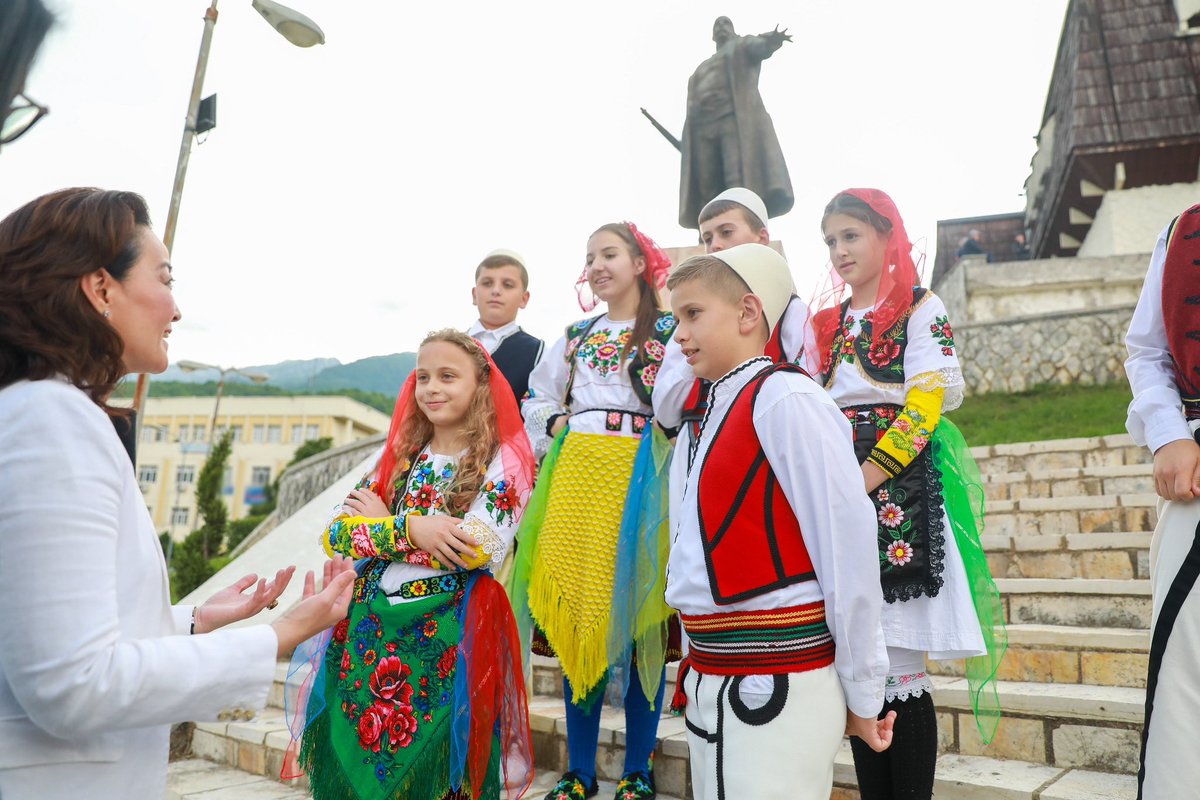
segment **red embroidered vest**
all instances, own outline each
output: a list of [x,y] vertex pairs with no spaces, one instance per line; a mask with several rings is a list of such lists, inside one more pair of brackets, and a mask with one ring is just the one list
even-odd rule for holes
[[702,463],[698,465],[698,516],[708,575],[715,603],[728,604],[752,598],[792,584],[815,579],[815,573],[796,518],[765,455],[753,423],[754,404],[765,380],[780,371],[808,375],[801,367],[786,363],[769,365],[747,383],[737,394],[726,416],[722,419]]
[[1178,217],[1168,235],[1168,243],[1163,278],[1162,308],[1169,349],[1172,358],[1177,386],[1184,404],[1185,413],[1188,419],[1200,419],[1200,205],[1196,205]]

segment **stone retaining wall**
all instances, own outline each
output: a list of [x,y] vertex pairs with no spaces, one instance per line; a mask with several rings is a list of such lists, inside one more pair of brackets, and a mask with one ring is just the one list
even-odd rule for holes
[[285,520],[331,485],[383,444],[386,434],[380,434],[317,454],[288,468],[280,480],[277,508],[279,522]]
[[1135,305],[1123,305],[1101,309],[1090,309],[1012,318],[995,322],[955,324],[955,334],[968,393],[1020,392],[1040,383],[1098,385],[1125,380],[1123,363],[1127,355],[1124,339]]

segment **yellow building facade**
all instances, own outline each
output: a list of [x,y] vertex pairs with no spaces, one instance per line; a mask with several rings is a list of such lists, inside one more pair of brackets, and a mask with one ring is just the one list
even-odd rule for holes
[[[221,398],[215,426],[218,434],[233,429],[232,451],[225,473],[222,490],[232,520],[246,516],[250,507],[264,500],[266,490],[304,442],[324,437],[332,438],[334,448],[387,431],[390,417],[356,400],[340,396],[248,397],[225,396]],[[215,397],[150,397],[143,412],[141,437],[137,447],[137,474],[142,493],[157,530],[169,532],[178,541],[197,527],[195,486],[209,450]]]

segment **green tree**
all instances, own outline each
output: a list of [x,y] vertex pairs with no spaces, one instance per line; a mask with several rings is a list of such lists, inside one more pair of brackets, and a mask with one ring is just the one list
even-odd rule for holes
[[298,447],[287,466],[290,466],[319,453],[326,451],[332,447],[333,441],[331,437],[321,437],[321,438],[310,440],[305,442]]
[[228,510],[222,497],[224,474],[232,447],[232,431],[227,430],[211,449],[198,477],[196,491],[197,516],[203,519],[203,526],[191,535],[201,534],[200,549],[205,559],[210,559],[219,553],[226,534],[228,519]]

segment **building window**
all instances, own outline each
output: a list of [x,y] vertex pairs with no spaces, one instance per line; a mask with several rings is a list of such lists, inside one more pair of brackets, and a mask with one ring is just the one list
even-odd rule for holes
[[291,443],[299,443],[302,441],[303,431],[303,426],[299,425],[294,425],[291,427],[290,440]]
[[237,442],[241,441],[243,430],[243,425],[233,425],[231,429],[232,431],[232,441]]
[[319,436],[319,425],[308,425],[306,429],[305,438],[306,441],[316,440]]
[[253,442],[258,443],[266,442],[266,429],[264,425],[253,425]]
[[186,507],[173,507],[171,515],[171,520],[170,524],[173,526],[180,526],[187,525],[189,520],[189,509]]
[[197,442],[203,442],[206,438],[206,425],[195,425],[192,432],[193,440]]
[[252,469],[250,482],[252,486],[264,486],[270,483],[270,467],[253,467]]
[[176,483],[189,485],[194,483],[195,479],[195,467],[192,465],[182,465],[177,467],[176,478]]
[[143,427],[141,438],[143,442],[160,442],[166,440],[167,436],[166,431],[163,427],[147,425]]
[[272,425],[267,427],[267,441],[271,443],[278,443],[282,441],[282,426],[276,425]]
[[184,425],[180,427],[179,434],[179,440],[181,443],[189,441],[190,429],[188,425]]
[[138,478],[139,482],[144,484],[149,483],[156,483],[158,476],[158,465],[146,465],[139,468]]

